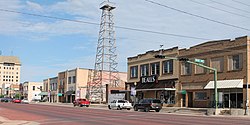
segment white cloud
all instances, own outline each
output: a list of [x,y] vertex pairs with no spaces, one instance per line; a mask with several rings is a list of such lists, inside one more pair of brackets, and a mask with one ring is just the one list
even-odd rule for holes
[[44,8],[40,5],[36,3],[28,1],[26,1],[27,7],[29,9],[35,11],[39,11],[40,12],[44,11]]

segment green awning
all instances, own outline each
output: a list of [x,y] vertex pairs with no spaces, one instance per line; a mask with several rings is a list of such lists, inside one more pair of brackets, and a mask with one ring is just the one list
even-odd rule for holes
[[37,95],[41,96],[45,96],[46,95],[47,97],[48,93],[49,92],[42,92]]
[[187,93],[186,90],[180,90],[182,91],[178,91],[177,93],[182,94],[186,94]]

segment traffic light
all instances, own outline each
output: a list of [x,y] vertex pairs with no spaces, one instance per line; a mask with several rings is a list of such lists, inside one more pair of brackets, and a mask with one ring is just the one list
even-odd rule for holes
[[179,61],[189,61],[189,59],[187,58],[178,58]]
[[166,57],[163,55],[156,55],[153,57],[163,59]]

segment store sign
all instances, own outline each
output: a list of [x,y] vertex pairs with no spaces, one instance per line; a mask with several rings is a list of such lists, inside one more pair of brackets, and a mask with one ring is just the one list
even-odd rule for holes
[[155,75],[151,76],[142,76],[141,79],[141,83],[157,83],[157,76]]

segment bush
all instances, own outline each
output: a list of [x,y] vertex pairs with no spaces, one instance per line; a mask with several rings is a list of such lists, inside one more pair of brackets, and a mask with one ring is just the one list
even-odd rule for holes
[[0,98],[4,98],[4,95],[0,95]]

